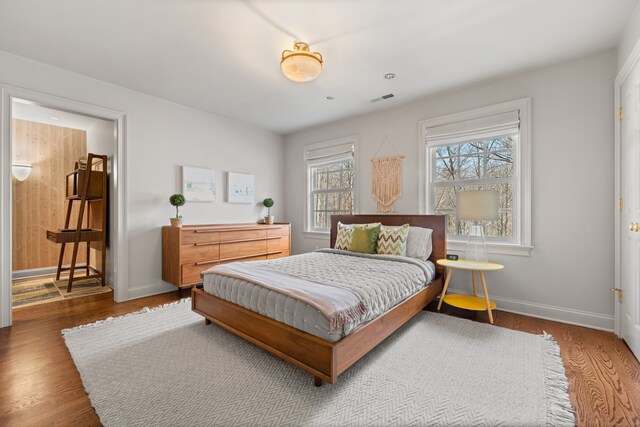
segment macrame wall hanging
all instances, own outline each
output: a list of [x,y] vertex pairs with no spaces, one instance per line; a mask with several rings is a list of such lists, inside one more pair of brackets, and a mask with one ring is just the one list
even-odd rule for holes
[[[387,213],[396,211],[396,200],[402,196],[402,162],[404,158],[395,148],[386,135],[385,138],[371,161],[372,165],[372,196],[377,203],[377,212]],[[389,144],[398,155],[397,156],[376,158],[382,147],[385,143]]]

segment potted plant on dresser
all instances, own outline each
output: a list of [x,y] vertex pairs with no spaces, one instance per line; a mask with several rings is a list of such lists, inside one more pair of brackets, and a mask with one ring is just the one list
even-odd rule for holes
[[271,198],[266,198],[263,200],[263,204],[267,209],[267,216],[264,217],[264,220],[265,224],[273,224],[274,222],[274,216],[271,215],[270,210],[274,205],[274,200]]
[[176,218],[170,218],[171,225],[175,227],[182,227],[183,223],[182,217],[179,213],[179,207],[184,205],[186,201],[185,197],[181,194],[173,194],[169,199],[171,205],[176,207]]

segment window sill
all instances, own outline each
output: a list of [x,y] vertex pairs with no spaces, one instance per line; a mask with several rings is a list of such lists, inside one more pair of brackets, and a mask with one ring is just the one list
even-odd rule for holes
[[303,232],[303,234],[304,238],[309,238],[323,240],[328,240],[330,237],[330,233],[328,232],[308,231]]
[[[496,243],[488,242],[486,245],[487,253],[497,255],[508,255],[528,257],[533,247],[528,245],[509,244],[505,243]],[[464,251],[466,247],[466,241],[452,240],[447,240],[447,252],[455,253],[461,255]]]

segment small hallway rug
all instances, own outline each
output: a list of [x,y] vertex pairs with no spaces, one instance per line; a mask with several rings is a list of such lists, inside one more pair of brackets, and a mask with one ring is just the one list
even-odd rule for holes
[[68,281],[66,279],[57,281],[53,278],[49,276],[47,277],[42,277],[15,281],[12,285],[12,305],[14,309],[63,300],[97,294],[112,292],[112,289],[108,286],[101,286],[101,283],[95,279],[82,279],[82,276],[75,279],[72,287],[72,291],[68,294],[66,289]]
[[343,374],[336,384],[314,388],[312,375],[213,325],[205,325],[203,318],[190,310],[190,298],[179,302],[62,331],[64,339],[78,369],[87,393],[102,423],[107,426],[335,426],[422,425],[445,426],[567,426],[574,425],[574,417],[567,391],[568,385],[558,346],[549,335],[534,335],[429,312],[422,312]]

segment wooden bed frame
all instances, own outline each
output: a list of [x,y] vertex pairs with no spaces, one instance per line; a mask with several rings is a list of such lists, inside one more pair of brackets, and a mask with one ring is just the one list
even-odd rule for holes
[[[433,282],[425,288],[380,316],[366,323],[347,336],[336,342],[330,342],[254,312],[210,294],[199,288],[194,288],[192,292],[192,310],[204,316],[207,324],[212,322],[283,359],[313,374],[315,385],[320,386],[324,380],[332,384],[337,381],[338,376],[419,312],[441,293],[445,268],[436,265],[437,274]],[[432,229],[433,250],[430,258],[432,262],[445,257],[446,251],[445,226],[445,217],[441,215],[340,215],[331,217],[330,247],[334,246],[336,238],[338,221],[346,224],[380,222],[386,225],[397,225],[408,224]]]

